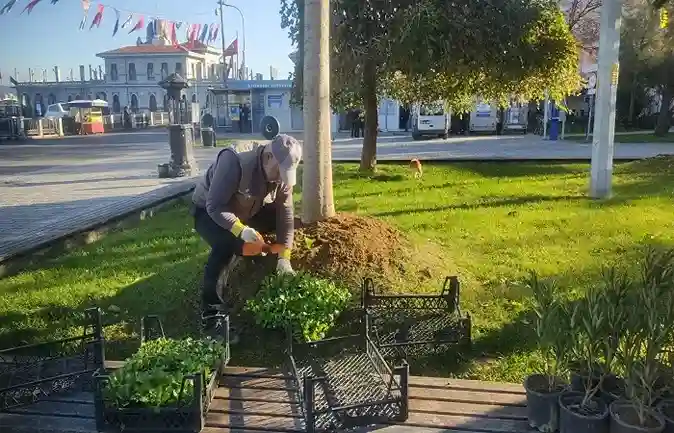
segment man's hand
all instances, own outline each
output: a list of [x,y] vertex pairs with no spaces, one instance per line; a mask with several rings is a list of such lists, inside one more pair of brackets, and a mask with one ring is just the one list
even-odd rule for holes
[[260,241],[264,242],[263,238],[262,237],[257,231],[250,227],[245,226],[247,227],[244,227],[240,234],[240,238],[245,242],[251,243]]
[[290,261],[290,260],[283,258],[279,258],[277,262],[277,273],[282,274],[286,273],[289,274],[295,274],[295,272],[292,268]]

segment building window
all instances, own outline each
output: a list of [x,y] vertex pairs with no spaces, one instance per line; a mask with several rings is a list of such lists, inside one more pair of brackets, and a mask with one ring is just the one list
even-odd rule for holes
[[162,79],[167,78],[169,74],[168,69],[168,63],[165,63],[165,62],[161,64],[161,75]]
[[175,66],[175,73],[178,74],[182,75],[182,63],[178,62]]
[[147,79],[149,80],[153,80],[155,79],[154,74],[154,64],[152,63],[148,63],[147,66]]
[[149,104],[149,108],[151,112],[156,112],[157,110],[157,103],[155,94],[154,93],[150,95]]
[[139,103],[138,98],[136,94],[132,94],[131,97],[131,106],[130,108],[131,112],[136,113],[138,112],[139,107]]
[[137,80],[135,63],[129,63],[128,66],[128,81],[135,81]]
[[118,94],[113,94],[113,105],[112,109],[113,113],[120,113],[121,111],[121,106]]
[[191,78],[196,79],[196,64],[192,64],[191,67],[191,74],[192,74]]
[[117,65],[115,64],[110,64],[110,77],[111,81],[117,81],[118,79],[118,74]]

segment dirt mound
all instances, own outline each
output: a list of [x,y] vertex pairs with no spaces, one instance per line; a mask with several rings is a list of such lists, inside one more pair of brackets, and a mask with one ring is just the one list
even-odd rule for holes
[[[296,229],[294,247],[291,260],[295,269],[336,279],[346,284],[354,294],[359,294],[363,278],[369,277],[374,280],[378,289],[387,292],[410,291],[426,281],[436,287],[444,273],[437,250],[429,244],[420,248],[412,245],[403,233],[381,220],[348,214],[340,214],[333,218]],[[242,259],[232,271],[226,288],[227,296],[235,304],[240,305],[244,300],[252,297],[264,277],[275,270],[276,256],[258,257]]]
[[405,272],[407,263],[411,257],[409,243],[399,231],[383,221],[349,214],[340,214],[333,218],[303,227],[296,231],[295,247],[293,251],[293,263],[297,268],[314,272],[322,275],[339,278],[352,285],[358,286],[364,277],[370,277],[385,283],[389,283]]

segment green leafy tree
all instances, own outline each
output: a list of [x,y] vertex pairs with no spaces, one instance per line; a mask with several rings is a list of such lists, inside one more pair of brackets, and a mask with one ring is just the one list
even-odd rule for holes
[[[556,2],[545,0],[522,2],[511,0],[452,0],[332,0],[331,67],[332,107],[338,111],[358,106],[364,108],[366,119],[361,168],[367,171],[375,169],[376,160],[377,118],[378,96],[386,95],[406,103],[447,101],[447,109],[466,111],[474,105],[476,95],[505,105],[514,94],[523,99],[542,99],[545,89],[549,89],[550,97],[560,100],[579,89],[581,81],[578,71],[578,46]],[[303,40],[302,31],[302,0],[281,0],[282,27],[287,28],[299,50],[295,76],[295,101],[301,101]]]
[[[671,125],[672,111],[670,107],[674,98],[674,76],[671,72],[674,68],[674,25],[670,22],[664,22],[661,18],[662,11],[653,9],[646,0],[628,0],[624,6],[624,18],[621,40],[621,63],[627,67],[620,74],[627,74],[630,80],[629,84],[636,97],[640,87],[648,87],[656,90],[661,97],[661,109],[656,124],[655,135],[666,135]],[[668,4],[662,7],[670,13],[674,13],[674,7]],[[634,111],[630,109],[630,117]]]

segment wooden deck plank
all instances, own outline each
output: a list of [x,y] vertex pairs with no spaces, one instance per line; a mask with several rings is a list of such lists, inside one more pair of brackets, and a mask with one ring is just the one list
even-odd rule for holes
[[521,406],[526,405],[526,395],[506,393],[492,393],[488,391],[469,391],[461,389],[439,388],[430,388],[426,387],[410,386],[409,391],[410,398],[419,398],[435,400],[442,402],[455,402],[478,403],[488,405],[500,405]]
[[411,398],[408,403],[411,411],[424,411],[457,415],[483,417],[500,419],[523,420],[527,420],[527,408],[518,406],[498,406],[475,403],[440,401],[429,399],[421,399]]
[[302,433],[304,430],[304,420],[300,417],[293,417],[273,415],[260,415],[244,413],[230,413],[217,410],[210,410],[207,416],[206,423],[207,427],[242,428],[246,428],[254,430],[269,430],[285,432],[295,432]]
[[293,389],[293,385],[294,381],[290,378],[274,377],[240,377],[233,375],[223,375],[220,380],[220,387],[235,388],[262,389],[271,390],[288,390]]
[[441,413],[414,411],[410,411],[408,420],[404,425],[435,428],[444,428],[462,430],[473,430],[492,433],[532,433],[528,421],[524,420],[494,419],[494,418],[470,416],[452,415]]
[[79,404],[89,404],[93,405],[94,401],[93,392],[73,392],[75,393],[61,394],[55,394],[42,398],[41,400],[49,402],[59,402]]
[[255,388],[233,388],[219,387],[216,391],[215,398],[224,399],[249,400],[254,401],[270,401],[289,404],[297,403],[298,397],[296,392],[292,390],[271,390]]
[[91,418],[83,418],[50,416],[40,416],[36,415],[28,417],[27,416],[13,413],[0,413],[0,430],[4,433],[96,433],[95,419]]
[[261,401],[238,399],[230,399],[214,398],[211,403],[210,410],[216,410],[225,413],[253,413],[258,414],[283,416],[292,417],[300,417],[300,408],[298,404],[293,404],[276,401]]
[[410,376],[409,384],[413,386],[436,387],[444,388],[461,389],[476,391],[483,391],[505,393],[525,394],[524,386],[520,384],[473,380],[461,379],[453,379],[438,377]]

